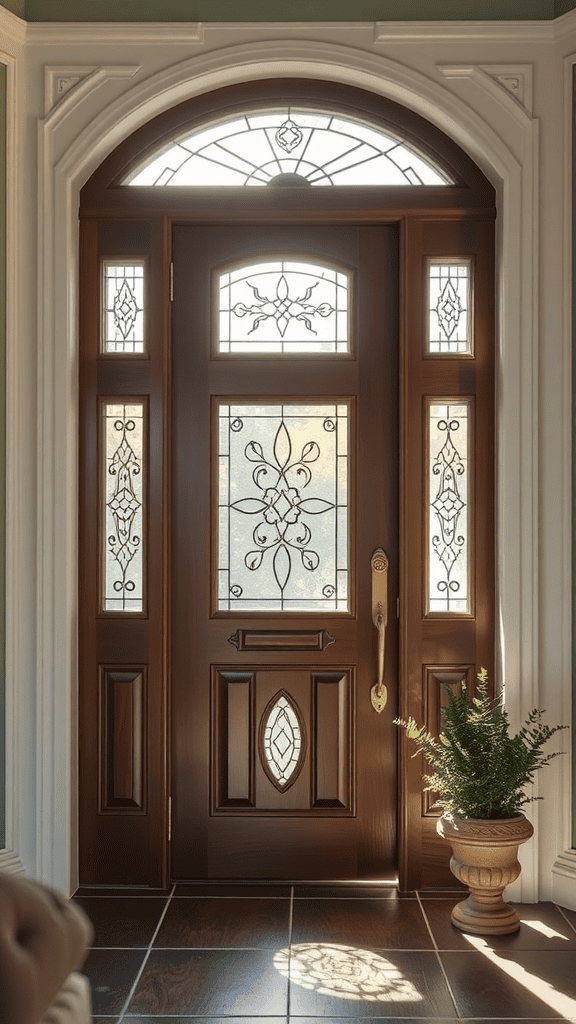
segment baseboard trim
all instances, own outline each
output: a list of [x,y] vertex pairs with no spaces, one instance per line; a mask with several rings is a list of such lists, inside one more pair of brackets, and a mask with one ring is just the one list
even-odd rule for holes
[[576,910],[576,849],[570,849],[559,855],[552,868],[552,896],[553,902],[567,909]]

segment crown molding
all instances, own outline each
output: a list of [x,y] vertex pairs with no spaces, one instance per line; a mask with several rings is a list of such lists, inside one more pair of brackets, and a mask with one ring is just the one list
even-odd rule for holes
[[555,37],[555,21],[466,21],[456,22],[452,21],[390,22],[375,21],[374,43],[381,43],[395,41],[414,41],[435,43],[442,40],[455,41],[462,39],[470,41],[482,40],[499,41],[553,41]]
[[566,36],[576,36],[576,9],[575,9],[559,17],[554,21],[554,33],[556,41],[561,42]]
[[[11,44],[14,51],[20,50],[25,44],[27,37],[27,31],[28,27],[27,22],[0,5],[0,49],[4,51],[6,44]],[[11,55],[16,55],[10,50]]]
[[203,44],[203,27],[200,22],[180,23],[144,23],[124,22],[120,23],[82,22],[44,23],[28,23],[27,28],[26,40],[30,45],[75,44],[79,43],[106,44],[163,43],[188,45],[192,43]]

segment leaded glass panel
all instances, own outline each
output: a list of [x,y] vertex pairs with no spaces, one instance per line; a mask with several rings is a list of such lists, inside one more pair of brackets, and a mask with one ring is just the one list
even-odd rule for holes
[[237,353],[288,354],[349,353],[349,275],[332,268],[301,261],[282,260],[263,262],[218,274],[219,313],[215,321],[219,324],[218,351],[223,354]]
[[144,596],[143,583],[143,511],[144,405],[143,401],[121,402],[105,401],[102,406],[103,434],[103,505],[103,611],[142,613]]
[[349,545],[348,511],[349,477],[349,405],[320,402],[308,404],[219,404],[218,593],[217,609],[224,611],[348,611]]
[[256,112],[201,128],[172,143],[122,183],[131,185],[154,186],[263,186],[268,184],[337,185],[445,185],[453,183],[451,178],[415,147],[390,131],[352,119],[317,110],[284,107],[273,111]]
[[457,399],[450,403],[429,401],[428,406],[428,555],[427,612],[470,613],[470,578],[469,563],[470,547],[469,524],[470,493],[469,472],[471,403]]
[[469,355],[473,353],[472,323],[472,260],[447,260],[435,259],[428,261],[428,329],[427,350],[429,354],[448,354]]
[[136,260],[129,263],[122,263],[105,260],[103,264],[103,327],[102,352],[126,354],[144,352],[144,282],[145,262]]
[[270,709],[263,724],[262,753],[265,767],[279,789],[285,789],[293,778],[301,757],[303,739],[302,732],[298,718],[292,705],[285,695],[280,694]]

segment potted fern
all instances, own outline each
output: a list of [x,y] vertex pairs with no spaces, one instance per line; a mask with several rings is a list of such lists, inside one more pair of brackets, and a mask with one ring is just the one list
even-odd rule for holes
[[437,791],[443,812],[436,831],[451,843],[453,854],[449,868],[469,889],[470,896],[452,910],[452,923],[459,929],[477,934],[506,934],[519,930],[520,921],[515,910],[501,898],[504,888],[519,876],[518,847],[532,836],[534,829],[520,809],[533,798],[525,796],[525,787],[532,782],[536,771],[549,763],[559,752],[544,754],[543,747],[554,734],[567,726],[550,727],[541,723],[543,712],[534,709],[517,735],[509,736],[509,721],[502,697],[490,699],[486,669],[480,669],[476,694],[471,702],[463,680],[459,696],[447,685],[448,705],[444,710],[443,730],[437,740],[413,720],[394,719],[415,743],[430,765],[433,773],[424,775],[427,790]]

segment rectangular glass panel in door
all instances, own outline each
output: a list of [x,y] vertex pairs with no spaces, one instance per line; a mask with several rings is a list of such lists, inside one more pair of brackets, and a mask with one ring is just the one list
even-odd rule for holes
[[345,354],[350,352],[350,298],[352,275],[341,268],[313,263],[308,260],[279,260],[241,266],[216,274],[217,315],[213,319],[217,326],[217,351],[222,354]]
[[218,581],[217,611],[239,612],[349,612],[349,543],[348,539],[350,403],[230,404],[218,401],[219,442],[218,521],[217,553]]

